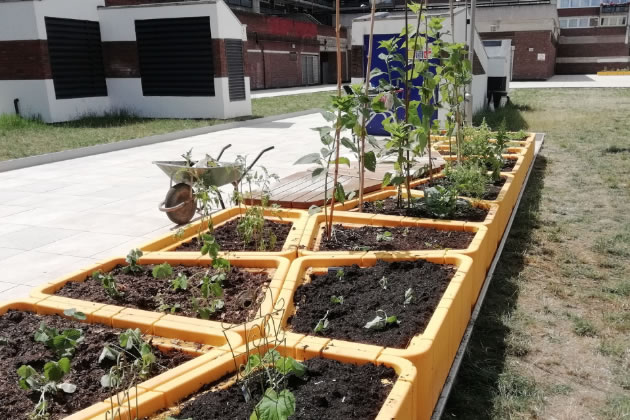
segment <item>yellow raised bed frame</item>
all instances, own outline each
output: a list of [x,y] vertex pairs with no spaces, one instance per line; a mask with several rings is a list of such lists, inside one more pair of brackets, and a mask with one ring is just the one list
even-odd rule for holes
[[363,267],[375,266],[377,259],[388,261],[405,261],[423,259],[434,263],[455,265],[457,270],[435,310],[424,332],[415,336],[405,350],[308,335],[301,341],[303,349],[298,345],[298,354],[312,352],[319,348],[323,349],[323,354],[334,352],[372,358],[384,356],[399,357],[411,361],[418,371],[415,389],[416,419],[426,419],[430,417],[458,348],[471,315],[472,286],[475,281],[474,274],[471,270],[472,261],[470,257],[459,255],[447,255],[432,252],[414,254],[402,253],[369,253],[360,258],[349,256],[311,256],[299,258],[293,262],[280,297],[287,306],[278,322],[285,327],[288,320],[295,312],[293,297],[296,290],[312,273],[324,273],[328,267],[357,264]]
[[[281,251],[224,251],[223,255],[244,255],[277,256],[287,258],[291,260],[297,257],[297,248],[308,218],[308,211],[282,208],[274,210],[267,208],[264,212],[265,219],[272,221],[286,223],[292,223],[292,228],[283,246]],[[177,247],[191,240],[198,235],[199,231],[206,232],[208,228],[210,220],[198,221],[184,227],[182,233],[178,235],[174,232],[166,234],[141,246],[140,250],[148,252],[175,252],[188,255],[199,254],[199,251],[175,251]],[[245,214],[247,206],[228,208],[210,216],[213,226],[216,228]]]
[[[135,309],[121,306],[87,301],[53,295],[68,282],[82,282],[89,278],[94,271],[109,272],[119,265],[127,265],[124,258],[115,258],[34,288],[31,292],[31,296],[40,300],[37,306],[38,313],[51,313],[62,314],[65,309],[75,308],[87,314],[89,322],[97,322],[119,328],[128,328],[133,324],[135,328],[139,328],[145,333],[204,344],[217,345],[215,331],[228,328],[243,338],[252,330],[256,331],[261,321],[257,320],[237,326],[232,324],[158,312]],[[264,299],[258,312],[264,314],[272,312],[283,285],[290,263],[289,259],[273,256],[267,257],[242,255],[242,256],[227,256],[232,266],[270,270],[271,280]],[[209,257],[191,256],[155,252],[142,257],[137,262],[142,265],[159,264],[166,262],[173,266],[179,265],[192,266],[209,266],[212,261]]]
[[[309,348],[309,352],[299,351],[296,348],[303,348],[302,340],[306,338],[301,335],[287,334],[285,340],[275,348],[284,356],[291,356],[299,361],[303,361],[316,357],[321,357],[359,365],[368,363],[381,364],[393,368],[399,376],[375,420],[389,420],[393,419],[410,420],[415,419],[414,386],[417,374],[415,367],[408,361],[400,358],[385,355],[374,357],[364,354],[353,354],[352,350],[339,348],[328,350],[321,348]],[[131,418],[140,417],[150,417],[163,410],[171,408],[183,399],[198,391],[203,385],[215,382],[228,375],[236,372],[236,367],[245,363],[247,354],[245,346],[235,349],[235,358],[231,353],[225,354],[176,378],[157,387],[150,393],[139,396],[137,407],[132,407],[130,414],[126,409],[121,412],[124,419],[131,414]],[[260,346],[255,350],[263,354],[269,346]],[[92,420],[102,420],[103,417],[96,417]],[[169,414],[178,415],[174,412]]]
[[[244,342],[239,335],[229,331],[225,333],[221,329],[210,328],[203,331],[206,337],[213,336],[214,347],[201,346],[181,340],[175,340],[149,334],[153,345],[164,351],[178,350],[193,355],[195,358],[179,366],[138,384],[137,389],[126,395],[120,394],[120,402],[124,404],[128,398],[135,399],[136,395],[139,398],[154,393],[154,389],[158,388],[196,369],[211,363],[216,359],[229,352],[228,340],[231,345],[240,345]],[[14,301],[0,303],[0,315],[4,315],[8,310],[16,310],[32,312],[42,315],[56,314],[66,317],[63,313],[49,311],[47,307],[39,307],[40,299],[31,297]],[[104,401],[98,402],[65,418],[65,420],[85,420],[95,418],[105,419],[105,413],[112,408],[112,403],[109,399]],[[143,328],[143,324],[131,321],[123,328]],[[89,318],[82,322],[91,324],[100,322]],[[113,403],[116,408],[118,399]],[[76,309],[80,311],[84,308],[78,307]],[[95,378],[96,382],[101,378]]]

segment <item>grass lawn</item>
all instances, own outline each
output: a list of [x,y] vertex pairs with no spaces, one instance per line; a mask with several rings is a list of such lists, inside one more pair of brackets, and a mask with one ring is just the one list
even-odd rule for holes
[[[37,120],[23,119],[13,115],[0,115],[0,161],[88,146],[125,140],[181,130],[219,124],[236,120],[198,119],[158,119],[138,118],[122,113],[118,113],[104,117],[87,117],[67,123],[47,124]],[[320,92],[318,93],[252,99],[253,114],[256,118],[322,107],[332,92]]]
[[630,131],[630,89],[523,89],[512,92],[510,96],[530,130],[547,133],[543,152],[538,158],[477,324],[456,385],[452,392],[444,419],[630,419],[630,141],[627,136]]

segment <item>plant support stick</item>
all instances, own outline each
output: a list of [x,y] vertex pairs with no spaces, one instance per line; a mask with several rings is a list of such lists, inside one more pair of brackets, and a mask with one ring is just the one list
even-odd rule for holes
[[[367,119],[364,115],[362,122],[362,126],[359,150],[359,212],[362,212],[363,208],[364,181],[365,177],[365,143]],[[369,95],[370,77],[373,48],[373,39],[374,21],[376,0],[372,0],[370,22],[370,33],[368,43],[368,55],[366,71],[365,92],[366,98]],[[365,108],[370,106],[366,103]]]
[[[332,232],[332,226],[335,201],[335,193],[337,188],[339,164],[340,143],[341,121],[341,108],[338,112],[337,125],[335,131],[335,158],[334,165],[333,188],[333,193],[331,202],[330,217],[328,224],[327,234],[329,239]],[[336,50],[337,68],[337,93],[338,97],[341,97],[341,52],[340,29],[340,0],[336,0],[336,44],[337,52]]]

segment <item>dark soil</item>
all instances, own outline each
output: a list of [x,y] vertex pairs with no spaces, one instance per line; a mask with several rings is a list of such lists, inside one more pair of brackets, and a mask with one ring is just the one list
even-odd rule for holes
[[[226,222],[226,223],[214,229],[213,235],[220,246],[222,251],[261,251],[254,240],[247,243],[239,236],[237,229],[240,218]],[[288,236],[290,231],[295,228],[292,223],[287,223],[265,220],[264,229],[264,238],[267,245],[264,251],[272,251],[274,252],[281,251]],[[176,247],[176,251],[199,251],[203,245],[196,236],[191,240]],[[276,237],[274,247],[269,246],[273,232]]]
[[[501,179],[495,182],[490,182],[486,184],[486,188],[483,195],[480,197],[472,197],[468,196],[463,193],[459,194],[464,197],[475,198],[479,198],[485,200],[495,200],[498,196],[502,188],[506,181],[506,178],[502,177]],[[428,187],[433,187],[439,185],[445,187],[449,187],[453,185],[447,178],[444,177],[440,178],[436,178],[431,182],[424,183],[417,186],[413,189],[424,191]]]
[[[197,313],[192,308],[191,300],[193,296],[200,297],[199,286],[205,272],[209,269],[209,275],[216,274],[215,270],[210,267],[173,266],[173,276],[168,279],[155,279],[152,275],[153,265],[142,266],[142,271],[138,273],[123,273],[123,266],[116,267],[111,273],[116,280],[118,290],[124,294],[120,297],[114,299],[107,294],[99,281],[89,278],[84,282],[69,282],[55,294],[57,295],[103,303],[120,305],[133,308],[153,311],[174,313],[191,317],[197,317]],[[232,266],[226,280],[223,282],[224,302],[224,308],[214,313],[211,319],[234,323],[241,323],[247,321],[257,311],[265,296],[265,292],[270,280],[268,273],[261,271],[250,271]],[[176,277],[178,273],[183,273],[189,278],[187,290],[173,290],[169,282]],[[179,304],[180,308],[173,312],[166,308],[160,308],[164,303],[171,306]]]
[[[342,225],[334,225],[333,234],[330,240],[323,239],[320,245],[320,251],[378,250],[382,251],[405,250],[438,250],[447,248],[452,249],[464,249],[468,247],[475,234],[471,232],[444,230],[422,227],[378,227],[374,226],[346,227]],[[386,232],[391,233],[390,239],[382,235]]]
[[[51,420],[60,419],[100,401],[108,399],[113,392],[100,386],[100,378],[108,372],[113,363],[105,359],[100,365],[98,360],[105,344],[118,345],[118,335],[123,331],[100,325],[91,325],[57,316],[41,316],[30,312],[10,311],[0,318],[0,336],[8,340],[8,344],[0,346],[0,405],[3,419],[27,419],[39,400],[39,393],[23,390],[19,388],[17,370],[21,365],[30,365],[41,373],[46,362],[59,360],[57,356],[42,343],[35,342],[33,336],[41,322],[61,330],[71,328],[82,329],[85,339],[77,348],[72,360],[71,371],[64,377],[64,381],[78,386],[76,392],[72,394],[59,393],[49,400],[49,411]],[[163,353],[155,349],[154,353],[157,359],[151,377],[183,363],[193,357],[179,352]]]
[[[396,198],[392,197],[384,200],[364,203],[363,211],[366,213],[377,214],[393,215],[433,219],[436,218],[422,207],[413,204],[419,202],[423,199],[418,199],[412,200],[412,206],[409,210],[405,207],[399,209],[396,204]],[[488,210],[482,208],[469,205],[465,205],[462,203],[458,203],[457,208],[453,216],[449,220],[479,222],[483,222],[488,214]],[[406,201],[404,200],[406,206]]]
[[[294,303],[297,309],[296,314],[288,320],[293,331],[305,334],[314,334],[314,329],[320,320],[328,313],[329,326],[319,334],[330,338],[398,348],[405,348],[414,336],[423,332],[456,269],[452,266],[431,263],[423,260],[388,263],[380,260],[374,267],[360,268],[356,265],[343,268],[343,274],[341,278],[332,270],[328,274],[312,276],[312,281],[297,288],[294,298]],[[400,324],[391,324],[382,329],[365,328],[366,323],[377,317],[377,310],[382,310],[389,316],[396,316]],[[409,304],[404,305],[406,292],[410,287],[413,292],[413,298]],[[332,296],[343,297],[343,304],[330,302]],[[386,288],[381,287],[383,276],[386,280]]]
[[[295,395],[296,405],[296,413],[289,418],[304,420],[339,419],[375,419],[392,388],[397,376],[392,368],[370,364],[358,366],[327,359],[317,358],[306,361],[307,372],[301,379],[290,375],[287,388]],[[176,417],[180,419],[223,419],[248,420],[256,405],[261,399],[264,391],[258,380],[252,380],[250,390],[252,398],[246,403],[240,386],[234,385],[229,388],[203,394],[184,404],[180,413]],[[209,390],[219,383],[207,385],[203,390]]]

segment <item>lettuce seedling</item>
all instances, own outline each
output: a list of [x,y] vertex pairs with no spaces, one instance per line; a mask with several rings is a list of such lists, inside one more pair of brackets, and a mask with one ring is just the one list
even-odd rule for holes
[[84,339],[82,331],[78,329],[67,329],[60,331],[55,328],[49,327],[43,322],[42,322],[34,334],[34,341],[43,343],[47,347],[54,351],[59,357],[72,357],[74,354],[78,346]]
[[384,311],[379,309],[375,318],[373,320],[369,321],[365,324],[364,328],[369,329],[381,330],[392,324],[400,324],[396,316],[388,316]]
[[188,278],[185,274],[181,273],[179,273],[175,279],[172,279],[170,283],[173,290],[177,291],[178,290],[186,290],[188,287]]
[[126,273],[135,273],[142,272],[142,267],[138,264],[138,260],[143,254],[142,250],[136,249],[132,249],[126,257],[126,261],[128,264],[128,266],[124,267],[123,270]]
[[164,264],[156,265],[153,269],[152,274],[155,279],[165,279],[171,277],[173,274],[173,270],[170,264],[166,263],[162,263]]
[[110,274],[104,274],[100,271],[96,271],[92,274],[92,278],[100,282],[106,293],[109,297],[116,299],[122,297],[123,293],[118,290],[117,285],[116,279]]

